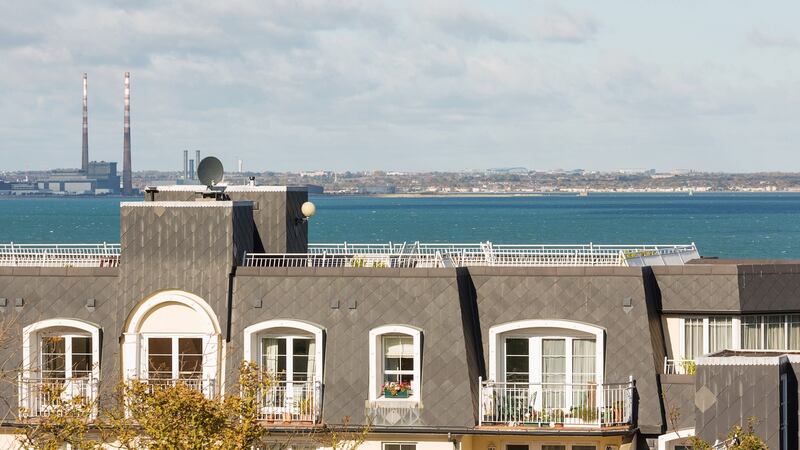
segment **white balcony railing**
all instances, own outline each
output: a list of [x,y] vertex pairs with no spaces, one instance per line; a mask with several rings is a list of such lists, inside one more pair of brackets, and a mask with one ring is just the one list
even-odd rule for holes
[[18,380],[19,413],[21,418],[32,418],[45,417],[53,415],[61,415],[67,412],[83,412],[87,414],[89,419],[94,418],[96,411],[97,389],[97,380],[88,378],[46,378],[26,377],[20,374]]
[[259,413],[259,419],[268,421],[281,422],[307,422],[318,423],[320,419],[320,410],[322,394],[320,381],[272,381],[267,389],[263,390],[259,397],[260,408]]
[[0,244],[0,266],[23,267],[115,267],[119,266],[120,245],[103,243],[99,244],[19,244],[12,243],[8,244]]
[[564,267],[609,266],[676,265],[700,257],[694,244],[686,245],[499,245],[488,242],[474,244],[427,244],[416,242],[412,244],[309,244],[308,253],[247,253],[244,258],[243,265],[253,267],[364,267],[390,268],[428,268],[482,266],[503,267]]
[[632,380],[626,383],[608,384],[559,384],[494,382],[481,380],[481,397],[479,419],[479,425],[535,426],[548,427],[586,427],[595,428],[615,426],[628,426],[632,425],[634,384]]
[[673,375],[694,375],[696,370],[696,363],[694,359],[686,359],[680,358],[670,359],[667,357],[664,358],[664,374]]
[[184,385],[193,390],[203,393],[207,398],[211,399],[215,397],[216,393],[216,383],[214,378],[182,378],[178,379],[158,378],[154,378],[150,379],[145,379],[137,380],[146,384],[149,392],[156,390],[175,386],[179,384]]

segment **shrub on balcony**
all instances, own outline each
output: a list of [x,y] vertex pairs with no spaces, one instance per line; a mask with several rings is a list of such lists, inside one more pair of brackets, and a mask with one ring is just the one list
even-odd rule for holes
[[388,382],[383,384],[382,388],[384,392],[384,397],[389,398],[406,398],[410,395],[411,391],[411,384],[408,382],[404,382],[400,381],[398,382]]

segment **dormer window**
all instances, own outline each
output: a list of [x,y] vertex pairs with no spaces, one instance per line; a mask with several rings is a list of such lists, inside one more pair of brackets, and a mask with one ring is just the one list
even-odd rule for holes
[[421,397],[421,358],[422,334],[420,330],[412,327],[401,325],[390,325],[377,328],[370,331],[370,385],[369,400],[385,400],[390,401],[403,400],[419,402]]

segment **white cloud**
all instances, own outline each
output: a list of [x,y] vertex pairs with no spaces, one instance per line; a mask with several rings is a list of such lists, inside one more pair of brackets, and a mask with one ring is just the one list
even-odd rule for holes
[[752,29],[747,37],[750,44],[760,47],[775,47],[795,49],[800,49],[800,41],[795,36],[787,35],[781,35],[763,32],[757,29]]
[[547,15],[537,20],[534,30],[536,36],[544,41],[575,44],[584,43],[593,39],[599,31],[599,25],[596,19],[590,13],[584,12],[569,12],[562,10],[558,10]]

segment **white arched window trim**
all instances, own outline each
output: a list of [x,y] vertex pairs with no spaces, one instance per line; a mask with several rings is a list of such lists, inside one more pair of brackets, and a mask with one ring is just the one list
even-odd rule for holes
[[565,329],[593,335],[595,339],[595,355],[597,384],[604,384],[604,368],[605,330],[600,327],[580,322],[564,320],[553,320],[531,319],[511,322],[490,327],[489,334],[489,379],[496,381],[499,373],[498,362],[501,356],[499,353],[503,347],[501,339],[504,334],[518,330],[544,328]]
[[[166,290],[155,293],[139,303],[131,313],[125,325],[122,340],[122,363],[123,373],[126,379],[135,378],[146,378],[147,371],[145,349],[140,330],[148,313],[164,303],[177,303],[182,304],[194,310],[205,320],[205,329],[211,331],[197,334],[202,336],[204,353],[203,378],[218,380],[220,385],[224,387],[224,372],[221,368],[221,355],[224,350],[220,327],[213,309],[200,297],[185,291],[177,290]],[[181,336],[180,332],[170,336]]]
[[61,318],[43,320],[32,324],[23,328],[23,377],[30,378],[32,370],[37,366],[36,362],[39,349],[37,337],[39,333],[54,328],[64,328],[80,330],[91,336],[92,340],[92,355],[94,363],[92,369],[92,379],[99,380],[100,374],[100,326],[82,320]]
[[288,328],[300,330],[310,334],[314,337],[315,343],[315,381],[323,382],[323,340],[324,328],[308,322],[286,319],[276,319],[261,322],[249,326],[244,329],[244,359],[249,362],[259,363],[259,357],[256,353],[258,350],[258,338],[259,334],[268,333],[270,329],[284,328]]
[[388,401],[406,401],[421,402],[421,398],[422,391],[421,360],[422,330],[415,327],[403,325],[387,325],[372,329],[369,333],[369,400],[374,401],[383,398],[379,391],[382,384],[380,377],[379,366],[382,362],[381,338],[385,335],[399,334],[411,336],[413,340],[414,362],[413,370],[414,372],[414,382],[412,386],[412,396],[407,399],[385,399]]

